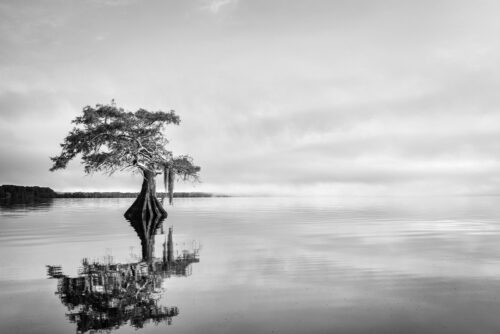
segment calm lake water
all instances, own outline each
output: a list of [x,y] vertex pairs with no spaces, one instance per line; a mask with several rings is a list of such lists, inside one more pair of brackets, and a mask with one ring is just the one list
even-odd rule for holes
[[[168,207],[169,216],[164,227],[173,226],[174,255],[181,256],[183,250],[199,249],[199,262],[191,263],[185,271],[160,277],[151,304],[174,311],[167,321],[147,321],[141,324],[140,333],[470,333],[500,333],[500,197],[433,197],[425,198],[215,198],[177,199],[173,207]],[[141,256],[141,244],[135,231],[122,215],[134,199],[57,199],[52,202],[35,206],[0,207],[0,333],[73,333],[83,319],[70,315],[89,310],[88,298],[79,298],[79,306],[64,304],[60,289],[64,280],[74,282],[82,270],[82,260],[111,264],[137,263]],[[137,322],[131,314],[136,299],[130,297],[124,310],[129,314],[111,329],[117,333],[137,333]],[[105,314],[92,314],[104,323],[111,316],[118,316],[110,300]],[[164,235],[156,235],[155,255],[161,258]],[[61,269],[60,278],[50,278],[47,274],[47,265]],[[104,283],[95,282],[94,298],[104,293],[99,289]]]

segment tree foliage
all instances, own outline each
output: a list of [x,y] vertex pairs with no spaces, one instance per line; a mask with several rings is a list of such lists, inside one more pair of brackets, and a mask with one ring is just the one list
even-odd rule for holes
[[61,145],[63,151],[57,156],[51,157],[53,164],[50,170],[64,169],[70,161],[80,154],[85,172],[89,173],[98,171],[111,174],[118,170],[135,169],[155,174],[164,173],[168,175],[178,175],[185,179],[192,179],[197,180],[200,167],[194,165],[191,157],[186,155],[174,157],[171,151],[165,149],[168,142],[164,135],[165,126],[171,124],[176,125],[180,124],[180,117],[172,110],[168,112],[140,109],[135,112],[130,112],[118,107],[113,103],[106,105],[86,106],[83,110],[83,115],[76,117],[72,122],[75,126],[66,137]]

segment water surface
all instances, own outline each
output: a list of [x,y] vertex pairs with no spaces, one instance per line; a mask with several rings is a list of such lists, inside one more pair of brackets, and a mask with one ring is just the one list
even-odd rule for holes
[[[433,197],[423,198],[214,198],[176,199],[164,224],[174,228],[174,247],[177,257],[186,249],[200,246],[200,262],[190,264],[186,275],[174,275],[160,279],[162,291],[155,302],[164,307],[175,307],[179,312],[168,322],[148,322],[138,331],[146,333],[311,333],[499,333],[500,326],[500,197]],[[59,280],[47,278],[47,265],[60,266],[67,277],[77,277],[84,258],[97,262],[132,263],[140,261],[141,245],[136,233],[122,215],[134,199],[57,199],[49,203],[0,207],[0,333],[74,333],[77,325],[68,318],[69,311],[57,294]],[[136,333],[138,328],[125,323],[112,330],[117,333]],[[157,235],[156,252],[161,257],[161,245],[164,235]]]

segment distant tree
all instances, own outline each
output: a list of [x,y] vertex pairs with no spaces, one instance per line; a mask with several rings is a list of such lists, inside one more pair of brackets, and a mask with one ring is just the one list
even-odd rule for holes
[[129,112],[117,107],[113,101],[108,105],[97,105],[93,107],[88,106],[83,109],[83,115],[76,117],[72,122],[75,126],[66,137],[61,145],[62,149],[60,155],[50,158],[53,163],[51,171],[66,168],[68,162],[80,154],[85,173],[100,172],[111,174],[117,171],[126,170],[136,170],[142,173],[143,177],[141,192],[133,204],[127,211],[125,215],[129,217],[138,216],[146,217],[157,216],[165,217],[167,213],[156,196],[156,186],[155,177],[162,173],[165,187],[169,194],[169,200],[172,204],[173,189],[176,174],[184,179],[197,180],[200,167],[194,165],[191,157],[187,155],[174,157],[171,151],[165,149],[168,142],[164,135],[164,129],[167,124],[179,125],[180,119],[173,110],[168,112],[158,111],[152,112],[141,108],[135,112]]

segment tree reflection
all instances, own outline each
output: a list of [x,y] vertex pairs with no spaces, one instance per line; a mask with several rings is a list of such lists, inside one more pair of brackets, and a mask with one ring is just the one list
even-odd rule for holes
[[18,201],[10,199],[0,198],[0,211],[11,212],[46,211],[50,210],[53,205],[53,199],[48,198],[44,199],[38,199],[30,201]]
[[154,258],[154,240],[155,232],[162,227],[162,221],[158,219],[146,221],[130,221],[141,240],[143,261],[127,263],[112,263],[108,261],[90,261],[86,259],[82,259],[82,265],[76,278],[64,275],[60,266],[47,266],[47,273],[49,278],[58,279],[57,294],[68,310],[67,317],[77,325],[77,332],[81,333],[97,330],[109,330],[116,329],[125,324],[129,324],[136,328],[141,328],[147,323],[151,322],[156,324],[163,323],[170,325],[173,317],[179,314],[178,308],[159,305],[159,301],[164,291],[162,284],[164,279],[174,276],[190,276],[190,264],[199,262],[198,249],[190,251],[183,251],[181,256],[175,257],[173,253],[173,230],[169,227],[168,238],[163,244],[163,253],[161,258]]
[[[142,257],[143,261],[149,262],[153,260],[154,245],[155,239],[154,237],[160,229],[161,234],[163,234],[163,223],[165,218],[161,216],[152,217],[139,219],[130,217],[131,218],[126,218],[129,222],[136,232],[141,241]],[[171,238],[171,229],[169,232],[169,241]]]

